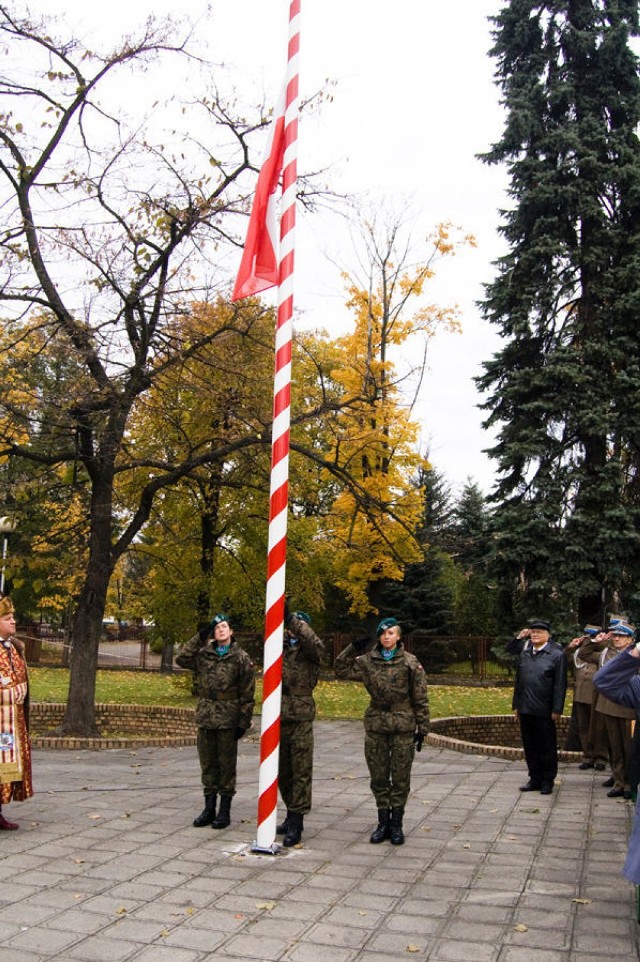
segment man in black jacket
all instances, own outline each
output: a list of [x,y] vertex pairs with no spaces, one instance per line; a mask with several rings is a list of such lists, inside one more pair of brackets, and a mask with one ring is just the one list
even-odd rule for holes
[[529,781],[519,789],[526,792],[539,790],[541,794],[551,794],[557,773],[557,738],[556,723],[563,711],[567,685],[566,662],[562,648],[552,640],[549,622],[535,619],[513,639],[506,648],[513,654],[519,654],[519,661],[516,673],[512,706],[519,721]]

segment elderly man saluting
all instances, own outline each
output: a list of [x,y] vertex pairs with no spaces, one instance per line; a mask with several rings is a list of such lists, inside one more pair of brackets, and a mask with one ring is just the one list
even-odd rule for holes
[[567,686],[566,660],[561,646],[552,640],[550,623],[543,620],[532,620],[507,646],[508,652],[520,655],[515,678],[512,706],[519,721],[524,752],[529,774],[529,781],[519,789],[524,792],[538,791],[542,794],[551,794],[557,773],[557,739],[556,722],[562,716]]

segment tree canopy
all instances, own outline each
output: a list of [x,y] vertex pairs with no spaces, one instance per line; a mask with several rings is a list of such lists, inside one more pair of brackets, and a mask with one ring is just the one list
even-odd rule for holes
[[503,134],[483,159],[508,168],[512,206],[503,212],[502,232],[510,248],[497,264],[497,278],[488,285],[482,309],[504,338],[504,347],[487,363],[478,384],[487,394],[488,424],[498,428],[498,440],[491,452],[498,465],[495,524],[496,572],[511,597],[511,612],[559,612],[570,621],[601,617],[602,608],[615,604],[638,610],[637,585],[640,561],[638,478],[640,371],[639,305],[640,301],[640,77],[631,39],[638,35],[638,5],[630,0],[613,4],[599,0],[535,3],[530,0],[509,0],[494,19],[496,76],[507,112]]

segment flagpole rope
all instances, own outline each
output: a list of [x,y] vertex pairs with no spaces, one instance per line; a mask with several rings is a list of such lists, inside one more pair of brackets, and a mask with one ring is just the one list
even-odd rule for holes
[[298,58],[299,54],[301,0],[292,0],[289,9],[289,30],[284,129],[284,147],[278,280],[278,303],[275,345],[275,362],[266,602],[263,687],[261,727],[258,813],[255,849],[259,851],[274,851],[276,822],[282,679],[289,459],[290,402],[292,338],[294,250],[299,94]]

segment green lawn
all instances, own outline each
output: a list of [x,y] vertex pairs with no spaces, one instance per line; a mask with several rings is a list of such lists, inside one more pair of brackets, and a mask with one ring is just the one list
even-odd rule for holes
[[[96,702],[103,703],[135,704],[189,707],[196,705],[190,690],[190,675],[162,675],[158,673],[102,670],[97,673]],[[431,716],[438,717],[457,715],[508,714],[511,710],[511,687],[490,687],[485,688],[429,684]],[[319,718],[338,718],[342,719],[361,718],[369,699],[362,685],[352,682],[320,681],[315,692]],[[30,668],[31,700],[41,702],[66,702],[69,676],[65,669]],[[257,701],[261,696],[261,679],[259,679]],[[565,711],[570,710],[570,700]]]

